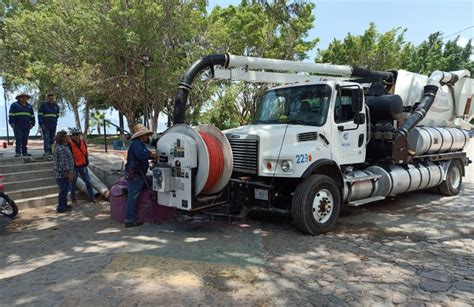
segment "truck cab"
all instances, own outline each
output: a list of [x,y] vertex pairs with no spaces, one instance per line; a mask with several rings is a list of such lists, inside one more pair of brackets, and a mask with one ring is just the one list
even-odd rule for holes
[[265,177],[289,177],[300,178],[309,166],[321,159],[329,159],[340,165],[348,164],[361,163],[365,161],[365,147],[367,140],[367,131],[366,110],[363,106],[363,89],[357,83],[328,81],[310,84],[277,87],[269,90],[264,93],[258,105],[253,124],[224,131],[230,142],[234,153],[234,170],[240,173],[245,173]]

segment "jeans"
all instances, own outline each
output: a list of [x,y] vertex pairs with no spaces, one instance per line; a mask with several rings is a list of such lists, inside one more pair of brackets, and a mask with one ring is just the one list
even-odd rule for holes
[[56,181],[58,185],[59,188],[58,201],[57,211],[64,211],[67,207],[67,194],[69,190],[69,186],[70,184],[67,177],[63,178],[57,178]]
[[16,154],[27,154],[27,146],[30,129],[18,128],[14,127],[14,133],[16,141],[16,148],[15,150]]
[[44,145],[44,152],[47,153],[52,153],[51,148],[51,146],[54,142],[54,140],[56,132],[56,126],[52,126],[54,127],[46,127],[43,129]]
[[94,200],[95,196],[91,182],[91,179],[89,175],[87,166],[85,167],[75,168],[75,172],[73,181],[71,185],[71,198],[72,200],[76,200],[76,189],[77,189],[76,185],[78,176],[80,176],[83,181],[85,182],[87,190],[90,200]]
[[128,179],[128,193],[126,213],[125,219],[125,223],[130,223],[135,221],[135,214],[139,196],[145,185],[144,178],[140,176],[136,176],[131,179]]

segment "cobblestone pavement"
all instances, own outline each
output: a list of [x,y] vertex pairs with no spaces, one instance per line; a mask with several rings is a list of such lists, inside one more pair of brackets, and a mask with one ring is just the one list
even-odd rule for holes
[[261,306],[316,305],[390,305],[431,306],[435,305],[470,306],[474,301],[474,174],[471,165],[462,193],[458,196],[447,198],[431,192],[418,192],[401,195],[397,198],[349,210],[341,215],[336,230],[326,235],[306,236],[296,231],[288,216],[255,213],[246,221],[230,223],[226,221],[195,220],[164,224],[150,224],[128,229],[110,219],[106,201],[98,205],[82,203],[75,207],[72,213],[64,215],[55,214],[53,206],[40,209],[23,209],[17,219],[0,233],[2,248],[0,252],[0,305],[85,306],[174,305],[254,305]]

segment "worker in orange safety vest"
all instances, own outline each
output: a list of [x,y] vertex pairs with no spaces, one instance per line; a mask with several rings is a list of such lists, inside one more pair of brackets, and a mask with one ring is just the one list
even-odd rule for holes
[[89,198],[91,202],[96,202],[95,197],[94,191],[91,183],[91,179],[87,167],[89,163],[88,155],[87,146],[85,142],[81,137],[81,131],[76,128],[70,129],[71,139],[68,144],[73,156],[74,162],[74,179],[71,185],[71,199],[73,204],[77,204],[76,191],[77,187],[76,186],[78,175],[84,181],[86,185]]

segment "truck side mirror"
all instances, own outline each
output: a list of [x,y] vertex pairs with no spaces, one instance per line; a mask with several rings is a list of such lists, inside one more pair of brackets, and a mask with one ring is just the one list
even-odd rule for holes
[[363,108],[363,92],[359,89],[357,90],[352,91],[352,111],[355,113],[361,112]]
[[354,114],[354,120],[353,120],[355,124],[360,125],[365,124],[365,118],[366,118],[364,113],[362,113],[358,112]]

